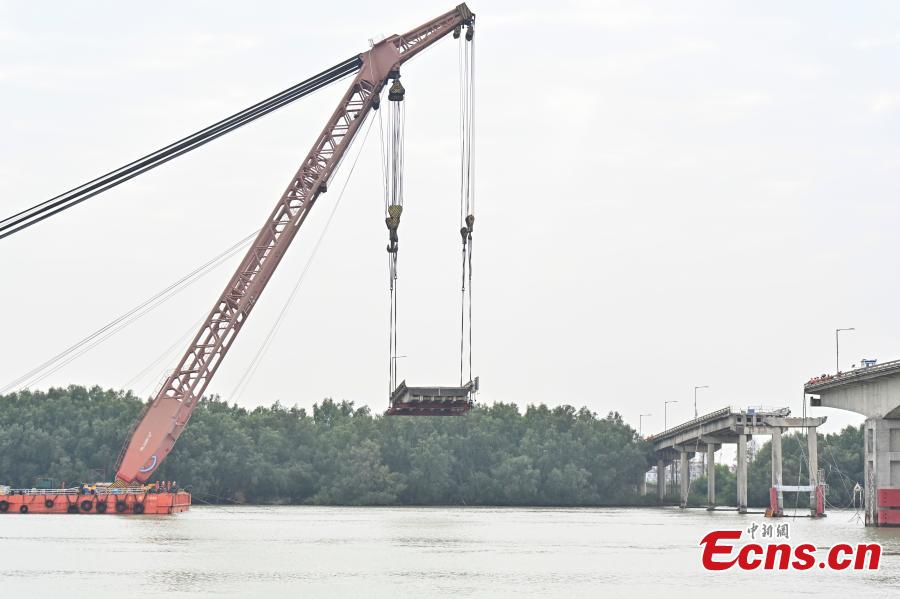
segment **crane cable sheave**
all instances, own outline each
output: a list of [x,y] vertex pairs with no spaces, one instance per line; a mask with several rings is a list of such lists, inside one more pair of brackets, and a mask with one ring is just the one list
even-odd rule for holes
[[473,35],[474,15],[464,3],[454,9],[402,35],[394,35],[376,44],[360,56],[360,68],[336,109],[227,285],[179,363],[140,418],[126,442],[117,465],[116,480],[126,483],[146,482],[167,456],[190,419],[192,413],[280,261],[320,194],[325,193],[329,182],[368,113],[380,103],[379,95],[392,72],[398,72],[403,63],[451,32],[458,37],[463,27],[467,27],[467,40]]

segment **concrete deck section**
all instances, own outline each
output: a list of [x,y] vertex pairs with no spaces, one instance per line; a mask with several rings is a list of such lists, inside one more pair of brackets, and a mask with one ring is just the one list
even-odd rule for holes
[[[707,509],[713,509],[716,504],[715,491],[714,454],[723,444],[732,443],[737,444],[737,506],[739,511],[746,512],[748,491],[747,482],[747,443],[751,435],[771,435],[773,439],[772,487],[777,494],[777,506],[772,506],[773,515],[781,515],[783,511],[782,466],[781,437],[785,430],[791,428],[804,428],[809,436],[809,461],[813,466],[809,482],[811,516],[821,516],[821,506],[817,503],[815,489],[818,485],[816,430],[827,418],[804,418],[790,417],[790,410],[786,408],[766,410],[762,409],[735,410],[729,407],[705,415],[649,437],[658,458],[657,479],[664,478],[665,465],[671,465],[674,473],[675,459],[679,459],[681,474],[681,507],[687,507],[690,481],[688,462],[693,455],[705,450],[707,457]],[[659,498],[663,498],[665,490],[664,485],[658,485]]]
[[858,369],[835,375],[824,375],[812,379],[804,385],[805,394],[821,396],[812,400],[810,405],[842,409],[859,413],[869,418],[900,419],[900,359],[879,365]]
[[805,394],[811,395],[810,405],[814,407],[826,407],[852,411],[865,416],[865,482],[866,524],[874,526],[900,526],[900,361],[893,361],[833,375],[824,375],[811,379],[804,387]]

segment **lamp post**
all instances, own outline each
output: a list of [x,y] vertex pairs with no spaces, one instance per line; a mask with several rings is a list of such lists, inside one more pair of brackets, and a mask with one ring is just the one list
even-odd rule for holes
[[835,329],[836,353],[836,368],[835,375],[840,371],[839,360],[839,333],[842,331],[855,331],[855,328],[839,328]]
[[652,416],[652,414],[647,413],[649,414],[640,414],[639,417],[639,436],[643,437],[642,436],[642,418]]
[[700,389],[706,389],[710,387],[708,385],[704,385],[702,386],[695,386],[694,389],[694,414],[695,420],[698,416],[697,401],[697,390]]
[[668,401],[664,401],[664,431],[667,430],[667,408],[668,404],[673,403],[678,403],[678,400],[666,400]]

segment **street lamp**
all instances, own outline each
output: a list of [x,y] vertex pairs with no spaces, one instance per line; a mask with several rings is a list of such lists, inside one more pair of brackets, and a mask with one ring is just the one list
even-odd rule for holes
[[694,389],[694,404],[695,420],[698,416],[697,403],[697,390],[700,389],[706,389],[710,387],[708,385],[704,385],[702,386],[695,386]]
[[839,360],[839,333],[842,331],[855,331],[855,328],[839,328],[835,330],[836,352],[836,370],[835,375],[840,371]]
[[639,417],[639,436],[642,436],[642,418],[652,416],[652,414],[647,413],[649,414],[640,414]]
[[667,430],[667,408],[668,404],[673,403],[678,403],[678,400],[666,400],[668,401],[664,401],[664,431]]

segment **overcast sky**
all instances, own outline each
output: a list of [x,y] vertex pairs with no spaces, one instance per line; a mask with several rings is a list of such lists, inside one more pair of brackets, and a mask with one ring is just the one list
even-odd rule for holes
[[[670,399],[669,424],[692,417],[693,386],[700,385],[700,413],[728,405],[790,406],[799,415],[804,381],[835,368],[834,328],[856,327],[842,337],[842,369],[864,358],[900,359],[900,279],[890,264],[900,250],[900,179],[900,5],[887,2],[473,2],[477,18],[475,305],[475,371],[482,379],[481,401],[586,405],[596,412],[620,411],[635,427],[644,412],[644,433],[663,427],[663,402]],[[397,1],[388,3],[171,2],[0,3],[0,216],[7,216],[173,141],[366,49],[368,39],[402,32],[452,8],[452,3]],[[140,302],[261,226],[345,89],[344,81],[0,243],[4,275],[1,386]],[[277,401],[308,407],[326,396],[386,408],[388,296],[377,123],[361,155],[327,234],[269,350],[238,401],[247,408]],[[403,68],[407,97],[406,207],[400,237],[400,374],[414,384],[454,384],[459,376],[458,93],[457,42],[447,38]],[[208,312],[239,260],[235,258],[147,316],[36,385],[96,384],[120,389],[174,344],[168,355],[131,386],[149,396],[186,347],[182,337]],[[303,269],[339,193],[322,196],[208,390],[229,400]],[[828,431],[861,419],[851,414],[811,409],[830,418]],[[338,190],[350,171],[346,161],[330,189]]]

